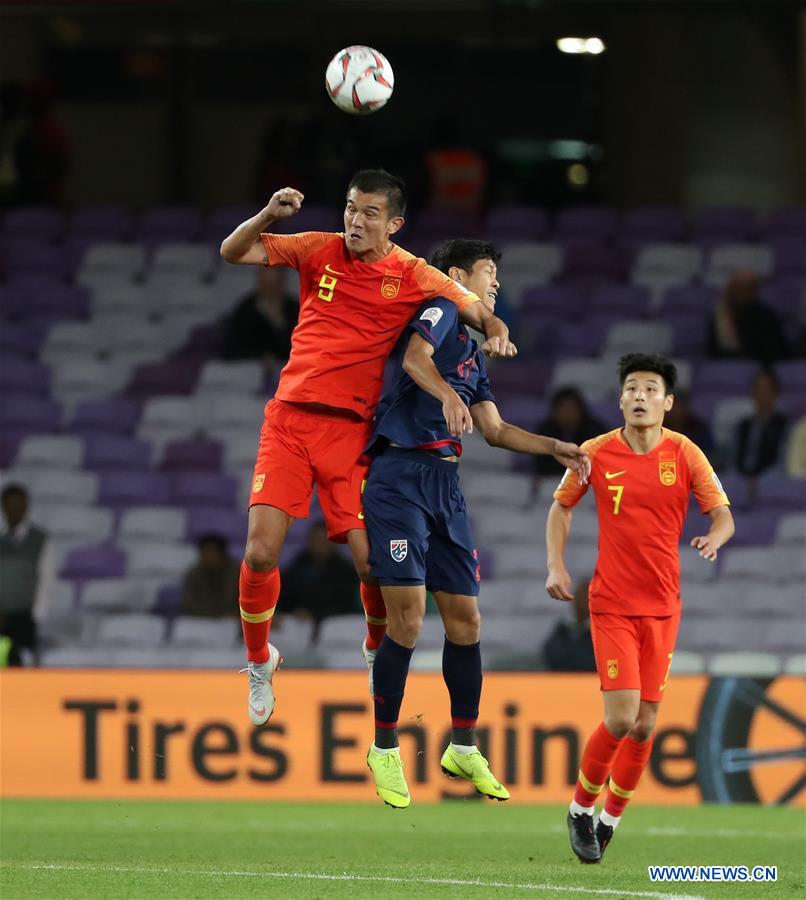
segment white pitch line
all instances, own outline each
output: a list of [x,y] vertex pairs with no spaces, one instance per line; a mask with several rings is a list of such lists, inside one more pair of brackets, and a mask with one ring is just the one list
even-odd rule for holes
[[534,891],[625,897],[650,898],[654,900],[707,900],[702,896],[652,892],[565,886],[542,883],[512,883],[492,881],[427,878],[397,878],[389,876],[356,875],[348,873],[337,874],[298,872],[289,872],[177,869],[113,866],[7,863],[2,867],[38,870],[114,872],[119,874],[199,876],[218,877],[249,877],[341,882],[357,882],[454,886]]

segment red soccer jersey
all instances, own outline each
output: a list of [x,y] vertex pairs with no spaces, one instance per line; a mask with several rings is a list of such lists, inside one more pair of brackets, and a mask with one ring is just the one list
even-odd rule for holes
[[293,332],[290,359],[282,371],[276,398],[292,402],[324,404],[353,411],[365,419],[372,419],[382,389],[384,365],[400,334],[423,301],[436,296],[446,296],[462,310],[479,298],[433,267],[397,246],[384,258],[371,264],[349,256],[342,234],[311,232],[291,235],[261,234],[270,265],[288,265],[300,273],[300,317]]
[[[702,451],[685,436],[664,428],[658,447],[643,455],[635,453],[626,442],[620,428],[583,443],[591,459],[590,485],[593,489],[597,506],[599,529],[598,559],[588,594],[591,613],[613,613],[630,616],[670,616],[680,609],[680,579],[679,544],[692,490],[703,513],[730,503],[719,480]],[[565,507],[574,507],[586,492],[589,485],[581,486],[575,473],[568,469],[553,496]]]

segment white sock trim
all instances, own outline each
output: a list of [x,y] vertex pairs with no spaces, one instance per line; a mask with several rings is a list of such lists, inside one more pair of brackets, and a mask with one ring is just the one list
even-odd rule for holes
[[451,746],[453,750],[461,755],[468,755],[478,750],[478,748],[474,745],[461,745],[451,742]]
[[621,816],[614,816],[610,814],[605,810],[603,810],[599,818],[602,823],[614,829],[617,827],[621,819]]
[[399,746],[391,748],[378,748],[373,741],[372,747],[373,751],[379,754],[384,755],[395,752],[399,751]]
[[569,807],[570,815],[588,815],[593,816],[595,810],[595,806],[586,807],[579,804],[574,800],[572,800]]

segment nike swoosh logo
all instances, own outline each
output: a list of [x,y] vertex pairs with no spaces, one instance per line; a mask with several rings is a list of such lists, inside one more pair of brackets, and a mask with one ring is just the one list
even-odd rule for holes
[[612,473],[608,472],[605,473],[605,478],[609,480],[623,474],[625,474],[626,470],[622,470],[617,472]]
[[340,276],[343,276],[347,273],[342,273],[335,270],[331,268],[330,264],[326,264],[325,269],[328,272],[332,274]]
[[262,716],[266,713],[266,709],[265,706],[258,709],[253,706],[252,705],[251,709],[253,713],[257,716]]

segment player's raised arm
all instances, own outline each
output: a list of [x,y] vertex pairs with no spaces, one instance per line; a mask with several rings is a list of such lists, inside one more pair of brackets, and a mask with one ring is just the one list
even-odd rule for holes
[[551,455],[564,466],[572,470],[577,476],[580,484],[586,484],[590,471],[590,460],[587,453],[576,444],[557,440],[553,438],[529,432],[503,420],[496,404],[490,400],[473,404],[470,409],[473,420],[489,445],[517,452],[535,455]]
[[548,514],[546,526],[546,537],[548,572],[546,587],[548,594],[555,599],[569,601],[574,600],[571,591],[571,579],[564,562],[564,551],[570,532],[573,512],[571,507],[564,506],[555,500]]
[[473,432],[473,421],[468,407],[454,389],[442,377],[433,361],[434,345],[417,333],[413,333],[409,340],[402,363],[403,369],[418,386],[442,403],[442,410],[450,435],[461,436],[465,431]]
[[221,243],[220,254],[227,262],[235,264],[267,265],[269,261],[267,253],[260,235],[276,220],[294,215],[301,207],[305,195],[293,188],[284,188],[274,193],[267,206],[256,215],[242,223]]
[[461,309],[459,313],[461,321],[465,324],[485,334],[487,339],[480,348],[485,355],[491,358],[511,358],[517,355],[517,346],[509,340],[509,330],[504,322],[479,300]]

